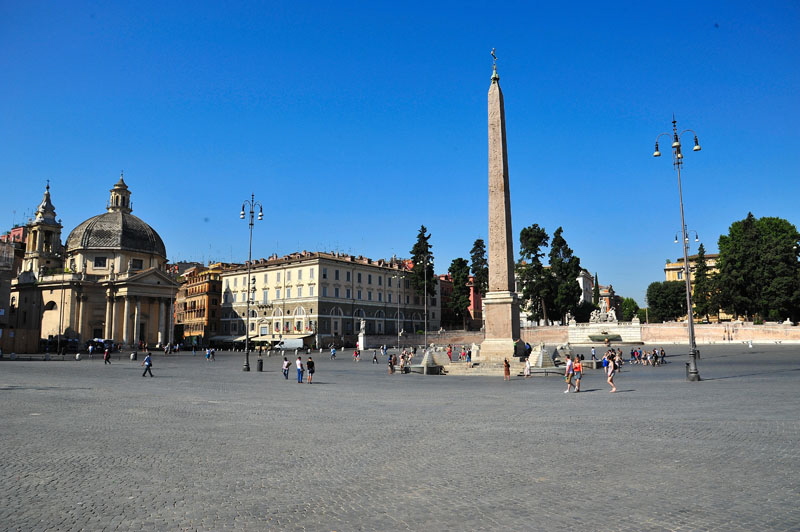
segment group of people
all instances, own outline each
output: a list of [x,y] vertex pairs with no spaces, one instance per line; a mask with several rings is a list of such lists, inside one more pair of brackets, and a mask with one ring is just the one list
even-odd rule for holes
[[666,353],[663,348],[648,350],[640,348],[632,348],[630,354],[630,363],[635,364],[657,366],[666,363]]
[[[297,374],[297,383],[303,383],[304,373],[308,373],[306,382],[309,384],[313,383],[313,376],[315,372],[315,364],[311,356],[308,357],[305,366],[301,356],[298,356],[295,362]],[[291,364],[287,357],[284,357],[282,368],[283,375],[287,381]]]
[[[471,349],[467,349],[467,347],[462,345],[460,350],[458,353],[458,361],[462,361],[471,362]],[[453,360],[453,354],[454,346],[448,344],[446,353],[451,363]]]

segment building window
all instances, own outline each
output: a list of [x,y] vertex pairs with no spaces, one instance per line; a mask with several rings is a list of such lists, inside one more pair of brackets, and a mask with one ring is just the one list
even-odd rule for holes
[[389,293],[387,295],[387,301],[388,303],[392,303],[392,295],[393,294]]
[[281,274],[280,272],[276,272],[276,282],[279,283],[281,282]]
[[276,288],[275,291],[275,299],[281,299],[281,290],[278,288]]
[[232,295],[232,302],[235,303],[237,302],[237,295],[238,294],[234,293]]
[[310,268],[309,271],[309,277],[310,279],[314,279],[315,273],[314,274],[315,270],[312,268]]
[[238,285],[238,278],[234,277],[233,280],[233,285],[235,289]]
[[409,305],[409,302],[410,300],[408,295],[406,295],[406,299],[405,304],[408,305]]
[[141,259],[132,259],[131,262],[131,269],[135,270],[139,270],[143,269],[143,260]]
[[262,291],[262,302],[263,304],[267,304],[268,302],[268,289],[267,291],[266,289]]
[[106,268],[107,266],[107,258],[105,257],[95,257],[94,260],[94,267],[97,268]]
[[[323,286],[322,289],[322,297],[327,297],[327,286]],[[313,291],[313,288],[312,289]]]
[[310,286],[309,289],[309,295],[310,297],[314,297],[314,286]]
[[340,296],[340,291],[338,287],[334,287],[334,296],[335,298],[339,298]]
[[382,292],[378,292],[378,301],[381,302],[382,302]]
[[265,273],[263,275],[263,283],[266,284],[268,283],[268,275],[269,274]]
[[685,273],[681,270],[680,269],[677,273],[677,279],[679,280],[683,280],[683,273]]
[[388,278],[387,279],[387,287],[391,288],[392,286],[392,278],[390,277]]
[[291,281],[292,277],[292,273],[291,271],[287,271],[286,274],[286,281]]
[[346,291],[346,299],[351,299],[351,289],[347,288]]
[[[288,299],[292,298],[292,294],[291,289],[290,287],[287,287],[286,292],[286,299]],[[288,274],[287,277],[288,279]]]
[[360,300],[362,299],[362,292],[359,288],[359,290],[357,290],[357,299]]
[[297,278],[298,280],[302,280],[303,276],[302,273],[302,269],[299,269],[297,272]]
[[303,288],[301,285],[297,290],[297,296],[298,298],[302,298],[303,296]]
[[340,274],[338,269],[334,271],[334,280],[340,280]]
[[370,274],[368,274],[367,284],[372,284],[372,275]]
[[350,282],[351,280],[351,273],[352,272],[348,271],[346,273],[346,282]]
[[372,301],[372,291],[368,291],[367,293],[367,297],[368,301]]
[[382,276],[378,276],[378,285],[381,286],[382,286],[382,281],[383,277]]
[[359,271],[357,274],[357,282],[360,283],[362,282],[362,275]]
[[327,279],[327,269],[328,268],[324,267],[322,269],[322,279]]

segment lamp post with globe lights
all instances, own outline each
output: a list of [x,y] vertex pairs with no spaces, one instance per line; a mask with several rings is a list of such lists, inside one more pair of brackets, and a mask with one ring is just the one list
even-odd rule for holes
[[687,315],[690,352],[690,360],[687,366],[687,381],[701,381],[697,365],[698,352],[695,339],[690,273],[688,257],[688,244],[687,227],[685,221],[681,179],[681,168],[683,164],[683,156],[680,138],[685,133],[691,133],[694,137],[694,144],[693,151],[697,152],[701,150],[697,135],[693,130],[689,129],[678,132],[677,123],[673,115],[673,129],[672,133],[667,132],[659,134],[655,143],[654,157],[661,157],[658,141],[663,136],[672,136],[672,143],[673,165],[676,171],[678,184],[684,261],[684,275],[686,287]]
[[254,194],[251,194],[251,199],[243,202],[240,214],[240,219],[245,219],[246,216],[245,207],[249,207],[249,241],[247,271],[246,317],[245,352],[245,361],[243,367],[243,371],[248,372],[250,371],[249,357],[250,353],[250,305],[252,297],[251,290],[255,291],[254,281],[251,277],[252,257],[252,240],[255,215],[255,209],[258,208],[258,214],[257,218],[259,221],[263,220],[263,208],[262,204],[254,199]]

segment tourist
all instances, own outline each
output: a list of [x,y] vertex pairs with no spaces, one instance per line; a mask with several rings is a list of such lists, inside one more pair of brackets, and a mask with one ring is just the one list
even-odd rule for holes
[[617,389],[613,381],[617,369],[615,361],[613,356],[606,355],[603,360],[607,359],[607,368],[606,366],[607,381],[612,388],[609,392],[613,393],[617,391]]
[[284,357],[282,367],[282,371],[284,376],[287,381],[289,372],[290,364],[287,357]]
[[526,379],[531,377],[531,366],[529,357],[526,357],[525,361],[524,376]]
[[459,356],[459,360],[462,361],[466,360],[466,349],[463,345]]
[[666,362],[665,357],[666,359],[666,353],[663,347],[661,348],[660,349],[660,364],[665,364]]
[[378,364],[377,350],[373,350],[373,358],[372,360],[373,364]]
[[567,389],[563,393],[569,393],[570,389],[574,387],[573,382],[572,384],[572,379],[574,375],[574,364],[570,356],[571,355],[566,355],[565,380],[567,385]]
[[105,349],[104,354],[103,361],[104,359],[104,365],[107,364],[111,364],[110,356],[110,352],[109,349]]
[[299,383],[303,383],[304,366],[302,360],[300,356],[299,355],[296,361],[297,381]]
[[597,360],[596,354],[596,350],[595,347],[592,347],[591,350],[591,359],[593,360]]
[[336,358],[336,350],[335,346],[332,345],[330,351],[330,358],[331,360],[335,360]]
[[357,348],[354,350],[353,357],[353,361],[355,362],[359,362],[360,360],[360,353]]
[[503,364],[504,377],[504,381],[510,381],[510,364],[508,358],[505,358]]
[[311,384],[313,380],[313,375],[315,371],[315,364],[311,357],[309,355],[306,365],[307,371],[308,369],[307,384]]
[[394,361],[395,355],[390,355],[387,360],[388,366],[388,373],[393,375],[394,371]]
[[447,350],[447,354],[448,358],[452,363],[452,346],[449,344],[448,343]]
[[576,393],[580,392],[580,386],[582,375],[582,356],[576,356],[573,365],[573,372],[575,384],[574,385],[575,391]]
[[145,368],[144,372],[142,376],[144,377],[148,372],[152,378],[153,376],[151,369],[152,365],[152,360],[149,351],[146,355],[146,357],[143,361],[141,365],[145,367]]

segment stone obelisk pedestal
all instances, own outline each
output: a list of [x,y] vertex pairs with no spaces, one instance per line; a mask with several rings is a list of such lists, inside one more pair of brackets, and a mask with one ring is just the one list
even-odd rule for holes
[[515,341],[520,339],[520,314],[517,296],[514,290],[514,262],[506,138],[503,95],[499,85],[499,77],[495,65],[488,94],[489,190],[489,230],[488,235],[489,289],[484,299],[485,337],[480,349],[480,363],[483,367],[501,364],[503,359],[515,356]]

